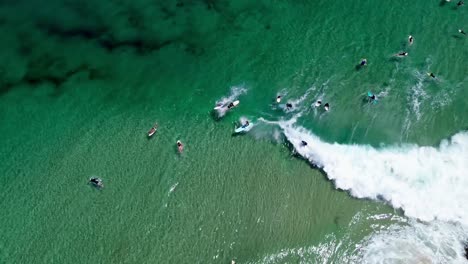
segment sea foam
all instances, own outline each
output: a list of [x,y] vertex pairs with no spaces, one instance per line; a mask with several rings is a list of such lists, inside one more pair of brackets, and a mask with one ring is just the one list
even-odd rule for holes
[[[296,126],[293,120],[288,122],[282,121],[278,123],[287,139],[293,146],[296,152],[314,165],[322,169],[329,179],[333,180],[337,188],[347,190],[353,197],[385,200],[395,208],[401,208],[407,216],[426,221],[430,221],[436,219],[448,221],[458,221],[468,226],[468,191],[464,188],[468,188],[468,132],[461,132],[455,135],[449,140],[442,141],[438,147],[410,145],[402,145],[386,147],[380,149],[365,145],[348,145],[324,142],[314,134],[302,127]],[[306,141],[308,145],[304,146],[302,141]]]

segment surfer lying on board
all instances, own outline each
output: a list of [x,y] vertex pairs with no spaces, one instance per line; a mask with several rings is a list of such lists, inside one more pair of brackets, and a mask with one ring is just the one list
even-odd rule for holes
[[395,56],[399,57],[403,57],[408,56],[408,53],[406,52],[401,52],[395,55]]
[[242,128],[244,128],[248,127],[250,123],[249,123],[248,119],[243,126],[242,124]]

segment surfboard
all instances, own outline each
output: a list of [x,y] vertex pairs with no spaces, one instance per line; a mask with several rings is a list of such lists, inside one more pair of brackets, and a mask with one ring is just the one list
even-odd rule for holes
[[238,133],[247,132],[253,127],[253,123],[249,123],[249,125],[245,127],[242,126],[235,129],[235,133]]
[[277,97],[276,100],[277,103],[280,103],[281,101],[281,97]]
[[224,107],[224,105],[220,104],[218,106],[217,104],[214,108],[214,110],[218,110]]

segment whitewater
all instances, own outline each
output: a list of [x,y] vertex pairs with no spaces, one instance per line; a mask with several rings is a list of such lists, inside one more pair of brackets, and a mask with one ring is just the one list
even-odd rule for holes
[[468,132],[463,131],[443,140],[436,146],[420,146],[413,144],[404,144],[376,147],[368,145],[351,145],[325,142],[304,127],[297,125],[297,121],[302,115],[298,114],[288,121],[270,121],[260,118],[262,122],[280,127],[286,139],[292,146],[293,152],[305,159],[313,166],[323,171],[327,178],[333,181],[336,188],[346,191],[355,198],[381,200],[397,209],[401,209],[410,221],[398,221],[387,229],[375,231],[358,244],[353,252],[339,252],[331,249],[335,254],[317,254],[330,244],[314,246],[306,249],[285,249],[281,252],[265,257],[261,263],[274,263],[287,255],[302,255],[320,262],[327,263],[335,256],[341,256],[341,260],[350,263],[466,263],[464,248],[468,240],[467,232],[468,226],[468,193],[466,189],[468,185]]

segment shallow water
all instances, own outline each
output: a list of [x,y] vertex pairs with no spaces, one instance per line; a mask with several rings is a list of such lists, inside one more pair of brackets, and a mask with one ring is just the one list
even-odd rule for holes
[[[404,2],[346,1],[211,1],[111,2],[3,1],[0,5],[2,31],[0,107],[0,211],[0,263],[227,263],[234,258],[239,263],[415,263],[462,263],[461,244],[467,238],[463,188],[464,160],[468,159],[465,130],[467,126],[467,39],[456,31],[468,23],[465,7],[455,8],[455,3]],[[232,95],[242,103],[220,119],[212,111],[216,102]],[[232,135],[239,120],[249,119],[257,125],[244,136]],[[99,192],[86,184],[91,176],[103,177],[105,188]],[[318,99],[331,104],[329,113],[310,106]],[[460,140],[446,151],[439,143],[455,135]],[[314,137],[308,146],[312,152],[302,152],[296,141]],[[364,96],[370,90],[380,98],[377,104],[369,104]],[[159,131],[149,140],[145,134],[158,121]],[[179,138],[185,145],[185,152],[179,156],[175,143]],[[400,51],[410,52],[407,58],[396,59],[391,56]],[[358,70],[355,66],[365,57],[370,64]],[[409,33],[416,39],[411,48],[406,44]],[[346,187],[340,185],[347,176],[353,178]],[[273,102],[278,94],[284,95],[280,105]],[[291,111],[283,109],[288,102],[294,105]],[[437,79],[430,79],[426,73],[435,72]],[[418,166],[404,161],[414,159]],[[414,219],[426,220],[423,226]],[[387,154],[397,155],[389,161]]]

